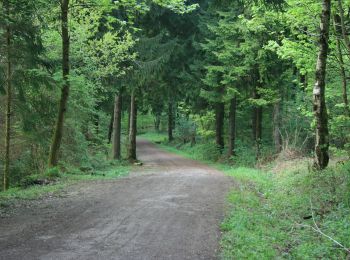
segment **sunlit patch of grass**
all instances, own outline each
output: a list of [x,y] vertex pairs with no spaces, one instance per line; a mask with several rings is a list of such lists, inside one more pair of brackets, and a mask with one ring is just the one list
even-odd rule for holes
[[350,218],[349,214],[350,210],[347,200],[348,189],[346,177],[348,172],[345,166],[337,169],[331,168],[323,172],[309,172],[307,168],[301,171],[288,171],[278,174],[274,174],[253,169],[239,168],[228,170],[227,174],[235,178],[236,188],[232,190],[228,197],[231,208],[230,212],[222,225],[224,233],[222,240],[222,259],[274,259],[278,258],[295,259],[346,259],[346,251],[337,245],[330,239],[314,230],[316,223],[323,232],[348,248],[350,247]]
[[44,186],[39,185],[35,185],[25,189],[18,187],[8,189],[6,192],[1,192],[0,195],[0,203],[6,203],[7,200],[19,199],[22,200],[31,200],[39,198],[48,194],[55,194],[63,190],[66,186],[67,182],[58,182],[58,183],[46,185]]
[[[130,170],[130,166],[125,163],[118,163],[103,170],[96,171],[85,173],[78,169],[70,169],[64,173],[61,173],[55,177],[57,178],[51,180],[47,185],[29,185],[25,187],[15,187],[11,188],[4,192],[0,192],[0,206],[6,206],[10,201],[18,199],[21,200],[32,200],[47,196],[48,195],[55,195],[64,190],[69,185],[81,181],[104,180],[110,180],[120,178],[128,175]],[[31,176],[31,179],[35,179],[46,178],[46,174],[44,175],[35,175]]]
[[167,138],[168,138],[166,133],[149,132],[147,132],[142,134],[141,133],[140,137],[148,140],[155,143],[163,143],[167,142]]

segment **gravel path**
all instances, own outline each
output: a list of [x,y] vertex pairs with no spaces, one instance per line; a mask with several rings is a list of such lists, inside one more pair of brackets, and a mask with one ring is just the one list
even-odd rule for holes
[[225,196],[232,184],[230,180],[217,170],[201,164],[161,150],[147,141],[141,139],[138,143],[139,159],[144,162],[144,166],[135,168],[130,176],[117,180],[86,182],[71,186],[61,197],[48,198],[21,205],[10,216],[0,217],[0,259],[8,260],[15,259],[116,259],[121,260],[176,259],[180,260],[189,259],[217,259],[220,235],[219,225],[223,218]]

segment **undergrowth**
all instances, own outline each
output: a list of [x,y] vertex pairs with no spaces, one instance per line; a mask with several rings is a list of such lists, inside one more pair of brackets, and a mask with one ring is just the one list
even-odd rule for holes
[[94,168],[91,164],[88,166],[75,167],[71,166],[63,166],[60,168],[53,168],[49,169],[43,173],[30,175],[22,179],[16,186],[11,188],[4,192],[0,192],[0,207],[5,206],[12,200],[20,199],[21,200],[31,200],[40,198],[49,194],[57,194],[69,185],[77,182],[78,181],[105,180],[109,180],[119,178],[125,176],[129,173],[130,167],[128,163],[124,161],[105,161],[104,163],[100,162],[98,167]]

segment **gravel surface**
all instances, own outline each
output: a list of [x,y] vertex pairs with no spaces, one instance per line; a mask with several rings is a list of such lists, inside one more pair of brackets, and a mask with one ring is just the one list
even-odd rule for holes
[[116,180],[85,182],[70,186],[60,197],[49,197],[41,200],[19,204],[11,213],[0,216],[0,259],[8,260],[15,259],[116,259],[120,260],[157,259],[217,259],[218,255],[220,235],[219,225],[224,216],[225,206],[225,196],[232,184],[229,178],[224,176],[221,172],[199,163],[161,150],[147,141],[141,139],[138,143],[139,159],[145,163],[142,167],[136,167],[128,177]]

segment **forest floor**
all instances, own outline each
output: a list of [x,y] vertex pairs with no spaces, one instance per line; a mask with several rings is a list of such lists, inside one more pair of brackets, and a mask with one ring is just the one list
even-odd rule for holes
[[114,180],[83,181],[70,186],[57,196],[51,196],[38,200],[20,203],[8,213],[0,215],[0,259],[134,259],[217,259],[221,234],[219,226],[225,215],[225,200],[227,193],[233,185],[233,180],[217,170],[195,161],[187,159],[159,149],[148,141],[142,140],[138,142],[139,159],[145,164],[141,167],[135,167],[129,176]]

